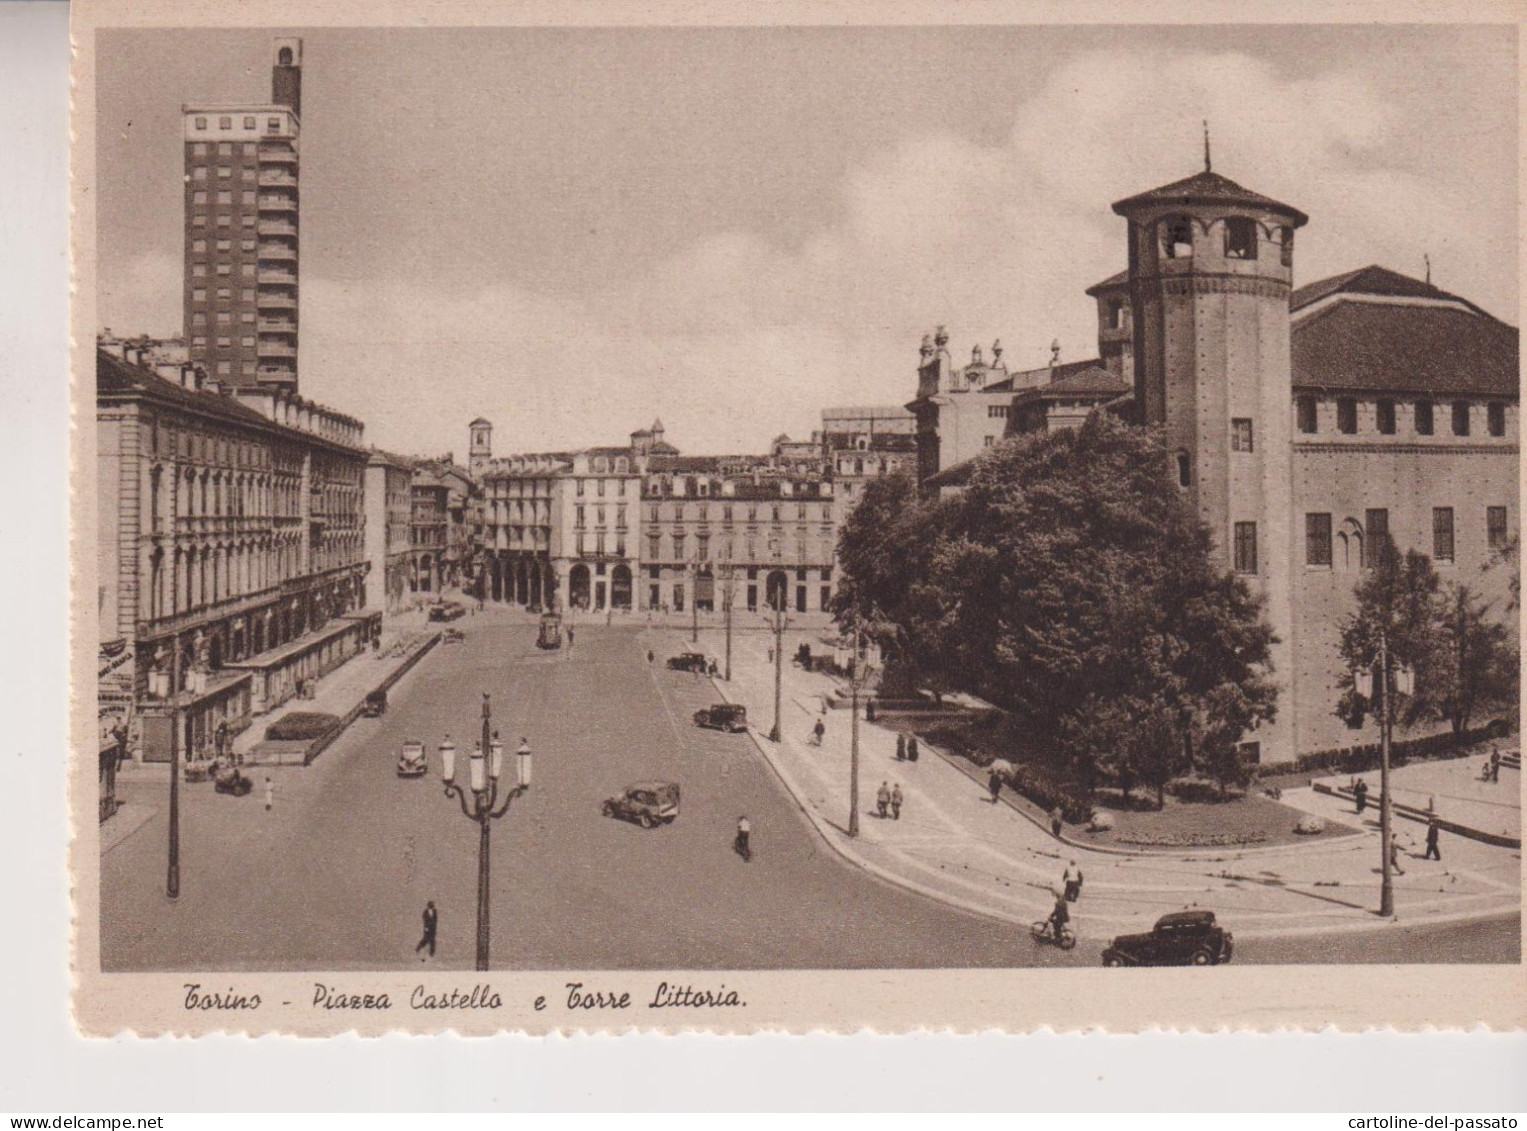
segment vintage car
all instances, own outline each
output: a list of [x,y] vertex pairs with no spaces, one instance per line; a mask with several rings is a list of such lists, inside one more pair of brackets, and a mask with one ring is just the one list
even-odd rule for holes
[[692,717],[697,727],[716,729],[730,733],[739,733],[747,730],[748,724],[746,706],[739,704],[716,704],[696,711]]
[[215,792],[230,794],[234,796],[246,796],[251,790],[254,784],[249,777],[241,773],[235,766],[227,765],[215,773]]
[[1161,917],[1150,932],[1116,937],[1102,955],[1104,966],[1216,965],[1230,962],[1233,951],[1233,938],[1230,932],[1216,925],[1214,913],[1206,909],[1171,913]]
[[376,718],[382,716],[386,711],[388,703],[387,693],[385,689],[378,689],[367,693],[362,705],[361,712],[362,716],[369,718]]
[[562,624],[561,617],[557,613],[548,611],[541,615],[538,628],[537,647],[543,649],[555,649],[560,648],[562,641]]
[[463,630],[452,627],[444,630],[442,637],[442,644],[454,644],[464,642],[465,637]]
[[429,610],[428,619],[433,622],[447,622],[455,620],[465,615],[465,607],[456,601],[441,601],[432,605]]
[[666,665],[668,669],[703,673],[708,670],[709,662],[704,654],[697,652],[684,652],[668,659]]
[[423,744],[417,741],[409,740],[404,743],[397,762],[396,773],[399,778],[418,778],[427,774],[427,761]]
[[641,781],[629,785],[620,793],[606,800],[602,806],[603,816],[637,822],[645,829],[673,822],[679,814],[680,790],[678,784],[656,781]]

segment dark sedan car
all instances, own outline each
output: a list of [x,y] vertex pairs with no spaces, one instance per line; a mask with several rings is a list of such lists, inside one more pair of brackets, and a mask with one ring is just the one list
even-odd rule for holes
[[1233,951],[1232,933],[1217,925],[1213,911],[1197,910],[1171,913],[1160,918],[1150,932],[1116,937],[1102,955],[1104,966],[1123,966],[1214,965],[1230,962]]
[[602,808],[604,816],[638,823],[644,828],[652,828],[658,825],[672,823],[679,815],[680,788],[677,784],[658,781],[641,781],[628,786],[620,793],[604,801]]
[[704,654],[696,652],[685,652],[669,658],[666,666],[672,670],[676,670],[702,673],[708,670],[708,659]]
[[717,704],[696,711],[692,717],[697,727],[716,729],[729,733],[739,733],[747,730],[748,726],[746,707],[741,704]]

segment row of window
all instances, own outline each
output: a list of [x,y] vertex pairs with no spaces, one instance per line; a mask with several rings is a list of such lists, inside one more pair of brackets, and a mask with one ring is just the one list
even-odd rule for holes
[[[240,167],[240,181],[255,183],[257,177],[257,169],[252,164]],[[193,183],[208,180],[209,167],[204,165],[193,166],[191,176]],[[232,166],[216,166],[217,179],[224,180],[231,180],[233,175]]]
[[1004,404],[1002,405],[992,405],[988,406],[988,417],[993,419],[1000,418],[1005,418],[1009,416],[1010,405]]
[[[586,507],[580,505],[575,508],[575,527],[581,528],[587,525],[586,520]],[[606,510],[603,506],[594,508],[595,526],[604,526],[606,521]],[[616,526],[623,529],[626,525],[626,507],[622,505],[616,508]]]
[[[1318,430],[1318,397],[1301,396],[1296,399],[1298,428],[1301,433],[1314,435]],[[1338,431],[1344,434],[1355,434],[1358,430],[1358,398],[1340,396],[1336,401]],[[1377,432],[1392,436],[1397,430],[1397,408],[1394,399],[1380,398],[1375,403],[1375,420]],[[1450,403],[1451,430],[1454,436],[1469,436],[1471,432],[1472,401],[1457,400]],[[1424,399],[1414,403],[1414,430],[1419,435],[1433,435],[1435,431],[1435,403]],[[1495,438],[1506,434],[1506,404],[1498,401],[1486,404],[1487,433]]]
[[[672,552],[667,555],[663,554],[660,536],[656,531],[647,535],[648,547],[647,560],[686,561],[688,542],[684,534],[675,534],[671,539]],[[707,562],[712,560],[710,538],[702,535],[696,538],[696,561]],[[775,560],[782,560],[786,545],[784,538],[768,538],[766,542],[767,556]],[[758,543],[750,536],[740,545],[744,552],[743,561],[759,560]],[[812,556],[808,539],[798,537],[794,543],[796,560],[809,560]],[[736,559],[737,544],[728,538],[720,556],[721,561],[732,561]],[[821,556],[831,557],[831,550],[824,547]],[[581,552],[583,534],[578,535]]]
[[[284,121],[279,117],[268,117],[266,121],[266,132],[271,133],[280,133]],[[217,128],[221,130],[230,130],[234,128],[234,116],[219,116]],[[193,123],[195,130],[200,131],[205,131],[209,129],[209,117],[196,116]],[[252,115],[242,116],[242,129],[252,130],[257,128],[257,117]]]
[[[1306,564],[1312,566],[1333,566],[1333,531],[1331,513],[1306,513]],[[1378,545],[1382,537],[1388,534],[1388,511],[1384,509],[1370,509],[1365,512],[1365,530],[1355,528],[1342,531],[1339,536],[1349,542],[1348,554],[1355,552],[1356,564],[1368,566],[1363,547]],[[1455,511],[1453,507],[1433,507],[1432,512],[1432,559],[1439,562],[1452,562],[1456,560]],[[1488,548],[1493,551],[1504,548],[1508,540],[1508,519],[1506,506],[1491,506],[1486,508],[1486,531]]]
[[[683,613],[685,607],[685,585],[676,582],[672,587],[671,611]],[[804,585],[796,585],[794,609],[802,614],[808,611],[808,588]],[[654,609],[662,608],[662,586],[657,583],[651,583],[648,592],[648,607]],[[746,609],[755,613],[759,607],[758,585],[753,584],[746,586]],[[702,611],[713,611],[715,606],[714,595],[697,592],[695,600],[696,607]],[[784,608],[788,602],[788,596],[783,585],[767,599],[772,608]],[[826,610],[829,606],[832,595],[831,585],[820,586],[820,608]]]
[[[648,521],[655,523],[666,520],[681,521],[688,519],[703,522],[710,521],[710,508],[705,504],[697,504],[687,507],[683,504],[675,504],[669,509],[653,503],[648,510]],[[795,517],[797,521],[808,522],[812,514],[811,505],[802,502],[795,505]],[[779,523],[785,510],[782,504],[768,504],[768,521]],[[720,507],[720,518],[723,523],[734,522],[735,509],[733,504],[727,503]],[[746,522],[755,523],[759,520],[760,507],[754,503],[745,508]],[[830,503],[821,506],[821,518],[823,522],[831,522],[832,510]]]
[[[229,228],[233,226],[232,222],[233,217],[227,214],[218,214],[215,219],[215,226],[219,228]],[[253,229],[256,224],[256,216],[251,212],[240,217],[240,228]],[[200,213],[194,213],[191,218],[191,223],[194,228],[203,228],[207,226],[207,215]]]
[[[603,497],[606,492],[606,479],[594,479],[594,483],[596,488],[595,493],[596,497]],[[579,477],[575,482],[575,495],[582,497],[587,493],[585,485],[588,481]],[[624,497],[627,492],[627,484],[630,480],[620,479],[615,481],[617,485],[617,489],[614,493]]]
[[[206,206],[210,201],[220,206],[231,206],[234,202],[233,189],[216,190],[215,195],[209,196],[209,190],[199,189],[192,191],[192,205]],[[255,205],[257,198],[257,189],[239,190],[239,203],[246,207]]]

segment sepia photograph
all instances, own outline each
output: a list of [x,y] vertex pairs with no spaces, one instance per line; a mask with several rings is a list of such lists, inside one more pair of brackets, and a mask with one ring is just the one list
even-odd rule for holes
[[1416,1022],[1363,973],[1521,1023],[1518,29],[1512,24],[475,26],[121,21],[123,7],[95,3],[76,34],[75,599],[77,1009],[87,1028],[177,1031],[390,1027],[757,1026],[877,1020],[894,1030],[973,1017],[1093,1023],[1110,1005],[1161,993],[1223,1012],[1239,991],[1306,1020]]

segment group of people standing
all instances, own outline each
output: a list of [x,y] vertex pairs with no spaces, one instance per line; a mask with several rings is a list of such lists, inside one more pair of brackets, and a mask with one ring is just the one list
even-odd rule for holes
[[893,787],[888,788],[888,782],[882,781],[876,796],[878,815],[883,819],[889,815],[892,819],[899,820],[900,814],[904,799],[900,784],[896,783]]

